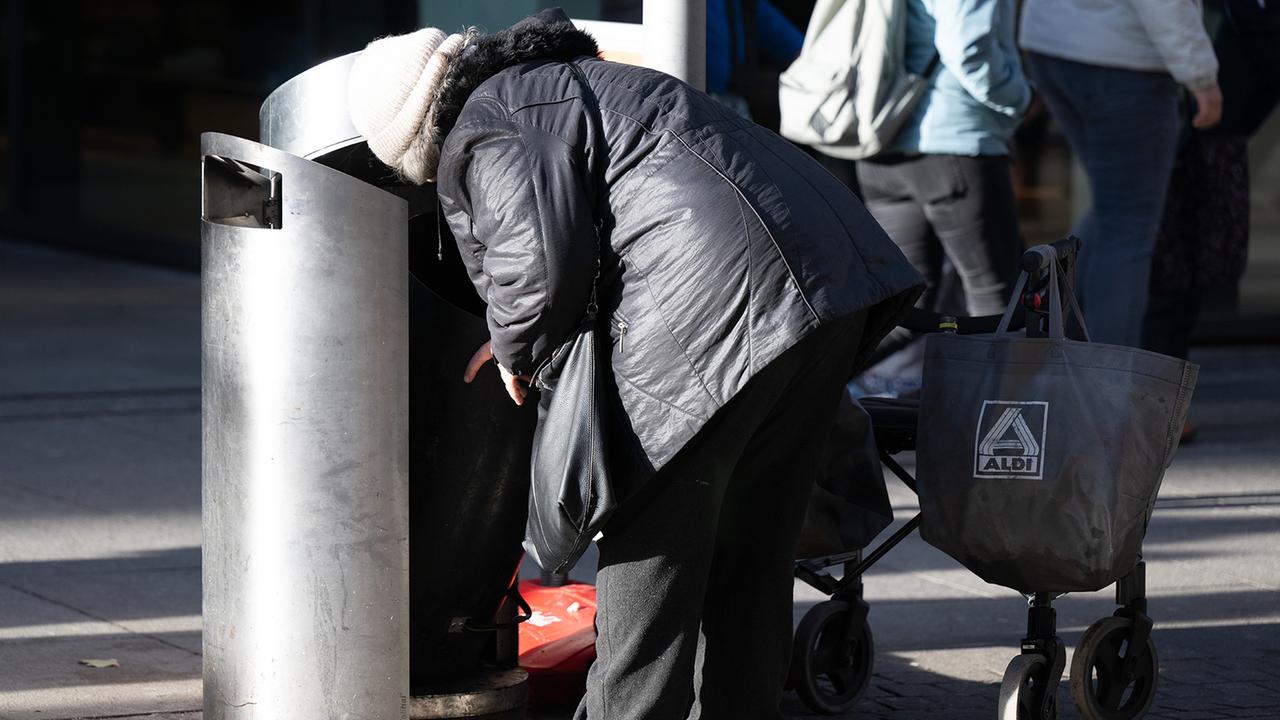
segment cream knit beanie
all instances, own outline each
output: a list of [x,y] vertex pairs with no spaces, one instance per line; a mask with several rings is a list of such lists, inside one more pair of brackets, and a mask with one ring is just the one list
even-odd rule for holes
[[409,34],[384,38],[371,42],[355,61],[349,74],[348,101],[350,116],[355,127],[366,139],[375,156],[410,181],[419,184],[435,179],[440,149],[429,139],[430,120],[439,91],[451,61],[468,42],[470,35],[456,34],[447,36],[437,28],[425,28]]

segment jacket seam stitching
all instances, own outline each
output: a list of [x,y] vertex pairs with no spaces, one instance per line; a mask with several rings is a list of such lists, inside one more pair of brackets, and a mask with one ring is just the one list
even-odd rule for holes
[[509,111],[511,122],[518,122],[514,117],[516,114],[529,109],[570,103],[576,100],[583,101],[582,95],[572,95],[560,99],[527,103],[514,108]]
[[[655,166],[633,181],[636,188],[639,189],[651,178],[679,158],[678,154],[673,153],[671,156],[655,163]],[[633,194],[632,198],[620,206],[620,209],[625,209],[644,198],[638,194]]]
[[[801,173],[797,172],[803,182],[812,190],[814,195],[818,196],[829,209],[831,213],[838,221],[848,237],[853,238],[852,230],[847,224],[825,195],[818,191],[816,187]],[[762,143],[756,143],[761,146],[762,150],[769,153],[780,162],[786,164],[791,170],[796,171],[795,165]],[[865,256],[856,242],[850,242],[849,244],[865,270],[869,270],[870,267]],[[887,288],[873,273],[867,272],[866,275],[877,284],[882,292],[887,292]]]
[[745,245],[745,254],[747,262],[747,277],[746,281],[747,295],[746,321],[747,327],[748,372],[754,375],[755,367],[754,334],[753,311],[754,304],[753,259],[751,251],[751,238],[745,213],[742,207],[743,200],[740,194],[734,193],[738,203],[743,231],[743,237]]
[[[645,174],[632,181],[638,188],[673,162],[677,160],[681,157],[679,153],[672,153],[670,156],[655,163],[655,166],[645,172]],[[642,199],[638,194],[633,196],[631,200],[620,207],[625,208]],[[651,135],[667,135],[679,142],[678,138],[674,138],[675,133],[654,133],[650,132]],[[705,143],[708,138],[704,138],[691,147],[700,147]],[[690,146],[686,143],[681,142],[680,145],[689,151]],[[691,154],[697,154],[695,150]]]
[[[696,157],[715,173],[739,195],[741,200],[750,208],[763,228],[788,273],[789,278],[801,300],[815,321],[820,319],[798,280],[794,270],[773,234],[757,210],[750,202],[746,202],[741,189],[718,168],[696,151],[678,134],[668,130],[656,132],[648,127],[642,122],[624,113],[611,109],[602,108],[602,110],[629,120],[650,135],[668,135],[676,139],[691,154]],[[848,232],[842,220],[841,225]]]
[[[545,318],[553,309],[550,303],[550,275],[548,271],[547,250],[547,230],[545,226],[541,203],[541,196],[537,183],[530,183],[534,196],[534,210],[537,215],[537,225],[539,232],[539,244],[542,275],[545,283],[544,291],[545,297],[543,304],[542,312],[538,314],[535,337],[542,334],[542,330],[545,325]],[[523,131],[517,130],[517,136],[525,152],[524,161],[530,170],[529,159],[532,155]],[[529,361],[531,365],[535,364],[532,357],[533,347],[530,342],[529,351],[530,356]],[[523,369],[531,373],[535,368],[531,367]],[[516,123],[512,123],[522,127],[523,123]],[[511,368],[512,372],[516,372],[516,368]]]
[[[646,294],[650,297],[656,314],[661,321],[672,341],[680,351],[701,389],[714,406],[718,408],[722,405],[710,390],[701,371],[691,358],[687,349],[674,332],[669,323],[658,299],[654,294],[649,277],[639,263],[632,262],[631,266],[639,275],[644,282]],[[699,416],[653,396],[650,396],[696,419],[704,419]]]
[[[641,87],[630,84],[611,77],[606,76],[595,78],[599,84],[620,88],[634,95],[641,104],[653,107],[665,115],[673,116],[687,121],[690,119],[688,114],[678,111],[673,107],[668,107],[653,100],[651,96]],[[750,121],[741,118],[731,111],[725,110],[725,115],[706,123],[701,127],[721,123],[732,123],[738,129],[750,126]],[[642,123],[628,117],[638,124],[644,127]],[[692,132],[701,128],[691,128],[688,132]]]
[[[491,95],[480,95],[473,97],[472,101],[479,103],[485,103],[497,106],[509,119],[511,111],[507,105],[502,100],[495,96]],[[480,124],[478,120],[472,120],[465,125]],[[455,123],[454,129],[460,126]]]
[[706,419],[669,401],[657,396],[646,390],[629,378],[620,373],[615,373],[615,376],[644,396],[660,404],[668,407],[686,416],[696,420],[704,420]]
[[[681,157],[680,153],[674,153],[659,161],[655,161],[654,166],[636,179],[629,181],[639,188],[652,177],[659,173],[669,165]],[[620,209],[624,209],[644,198],[638,194],[633,194],[631,199],[620,205]],[[710,138],[703,138],[691,147],[700,147]],[[648,133],[655,135],[661,135],[674,136],[674,133]],[[682,147],[688,150],[690,146],[686,143],[680,143]],[[648,164],[647,159],[641,164]],[[735,195],[740,195],[735,189]],[[694,150],[692,154],[698,154]]]

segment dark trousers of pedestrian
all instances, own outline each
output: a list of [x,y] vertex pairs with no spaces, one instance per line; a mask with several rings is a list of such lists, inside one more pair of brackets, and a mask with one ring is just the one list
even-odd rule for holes
[[1091,340],[1134,347],[1140,344],[1149,288],[1153,248],[1161,220],[1179,133],[1178,86],[1168,74],[1098,66],[1029,53],[1026,68],[1088,177],[1093,203],[1073,232],[1083,240],[1077,268],[1079,293]]
[[938,300],[944,264],[949,261],[961,280],[966,307],[945,310],[979,316],[1002,313],[1016,277],[1021,246],[1008,156],[921,155],[858,162],[857,173],[866,207],[927,281],[929,286],[919,305],[932,309]]
[[[989,315],[1002,313],[1018,273],[1017,261],[1022,250],[1008,156],[914,155],[857,162],[857,174],[866,207],[917,270],[926,278],[928,288],[917,304],[921,308],[954,315]],[[882,353],[896,347],[889,358],[869,371],[875,391],[885,382],[888,390],[909,394],[918,391],[923,365],[923,343],[899,327],[882,346]]]
[[1145,319],[1142,348],[1185,359],[1207,294],[1217,300],[1228,299],[1231,307],[1246,263],[1250,220],[1250,188],[1247,141],[1267,119],[1280,101],[1280,3],[1260,4],[1253,0],[1226,0],[1224,20],[1219,26],[1213,47],[1221,65],[1218,76],[1223,95],[1222,122],[1207,131],[1182,130],[1188,138],[1178,154],[1171,177],[1164,216],[1153,259],[1151,287]]
[[580,720],[781,719],[779,705],[790,658],[794,554],[815,475],[860,344],[865,317],[861,313],[818,329],[764,368],[661,470],[609,520],[599,544],[596,658],[588,676],[587,693],[574,716]]

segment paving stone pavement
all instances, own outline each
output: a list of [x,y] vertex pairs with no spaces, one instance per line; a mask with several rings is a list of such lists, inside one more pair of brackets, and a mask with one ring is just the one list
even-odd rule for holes
[[[200,719],[199,278],[0,240],[0,720],[143,717],[182,720]],[[1183,449],[1166,479],[1147,540],[1148,580],[1162,675],[1152,718],[1280,718],[1280,523],[1280,349],[1273,347],[1197,348],[1203,368],[1192,415],[1202,426],[1197,443]],[[999,679],[1025,628],[1025,602],[1014,592],[985,584],[914,536],[890,553],[865,579],[877,652],[871,688],[849,718],[957,720],[994,717]],[[1086,626],[1114,610],[1110,591],[1064,597],[1058,602],[1060,635],[1072,647]],[[891,495],[900,523],[914,511],[914,496],[895,484]],[[798,583],[795,606],[797,618],[822,596]],[[97,670],[78,664],[83,658],[118,658],[121,667]],[[1078,718],[1064,681],[1058,695],[1062,718]],[[814,717],[791,695],[784,708],[794,717]],[[564,710],[533,713],[546,720],[568,717]]]

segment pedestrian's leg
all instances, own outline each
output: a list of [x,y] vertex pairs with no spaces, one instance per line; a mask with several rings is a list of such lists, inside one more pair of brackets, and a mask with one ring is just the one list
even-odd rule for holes
[[929,289],[920,301],[920,307],[931,307],[940,277],[942,258],[935,236],[911,182],[913,164],[919,160],[907,160],[891,163],[868,161],[857,163],[856,169],[866,208],[917,270],[926,278]]
[[989,315],[1002,313],[1018,271],[1017,261],[1022,247],[1020,239],[1008,157],[1004,155],[971,157],[937,155],[926,157],[921,170],[935,176],[957,175],[963,188],[958,192],[939,196],[923,207],[943,249],[958,273],[963,286],[968,314],[973,315]]
[[574,716],[580,720],[680,720],[686,716],[693,698],[693,676],[703,595],[714,545],[716,518],[733,459],[722,465],[716,463],[713,448],[690,448],[676,458],[610,520],[598,545],[600,553],[597,577],[596,660],[589,670],[587,693]]
[[[934,311],[938,303],[944,258],[941,247],[925,215],[914,181],[914,167],[919,159],[890,162],[863,161],[855,164],[867,209],[913,265],[926,278],[927,288],[916,305]],[[896,327],[885,340],[882,346],[897,348],[893,353],[867,371],[860,381],[867,391],[897,394],[918,392],[922,375],[923,355],[922,343],[912,332]]]
[[805,517],[810,492],[863,329],[860,320],[816,340],[807,359],[794,373],[770,415],[750,438],[726,490],[703,611],[701,669],[697,703],[692,717],[704,720],[775,720],[781,718],[779,703],[790,659],[793,621],[792,603],[795,548]]
[[[1055,122],[1064,135],[1075,158],[1079,161],[1088,142],[1085,117],[1090,105],[1090,96],[1083,84],[1079,81],[1078,74],[1086,67],[1076,63],[1031,52],[1026,54],[1026,69],[1028,76],[1034,83]],[[1096,238],[1097,234],[1093,208],[1089,206],[1072,230],[1072,234],[1082,238]],[[1090,251],[1092,243],[1086,241],[1077,261],[1076,272],[1078,279],[1088,274],[1089,265],[1094,257]],[[1091,197],[1096,197],[1096,190],[1092,185],[1092,179],[1086,173],[1086,180],[1090,185],[1088,189]],[[1079,297],[1082,307],[1086,302],[1086,298]]]
[[1073,152],[1078,157],[1086,143],[1085,130],[1085,114],[1088,110],[1089,98],[1082,93],[1082,89],[1076,83],[1077,63],[1031,52],[1026,55],[1026,71],[1048,108],[1053,119],[1066,138]]
[[1140,343],[1147,298],[1152,250],[1161,219],[1178,137],[1177,85],[1168,75],[1101,67],[1035,56],[1031,66],[1058,80],[1044,96],[1056,115],[1062,105],[1070,122],[1081,123],[1067,135],[1090,180],[1094,201],[1089,231],[1082,230],[1083,247],[1079,269],[1079,288],[1091,337],[1100,342],[1136,346]]
[[771,372],[767,367],[724,408],[656,475],[622,505],[606,525],[598,547],[596,642],[597,658],[589,670],[586,694],[575,714],[576,720],[683,720],[693,700],[694,667],[703,602],[724,490],[745,444],[768,410],[753,402],[757,386],[767,386]]

